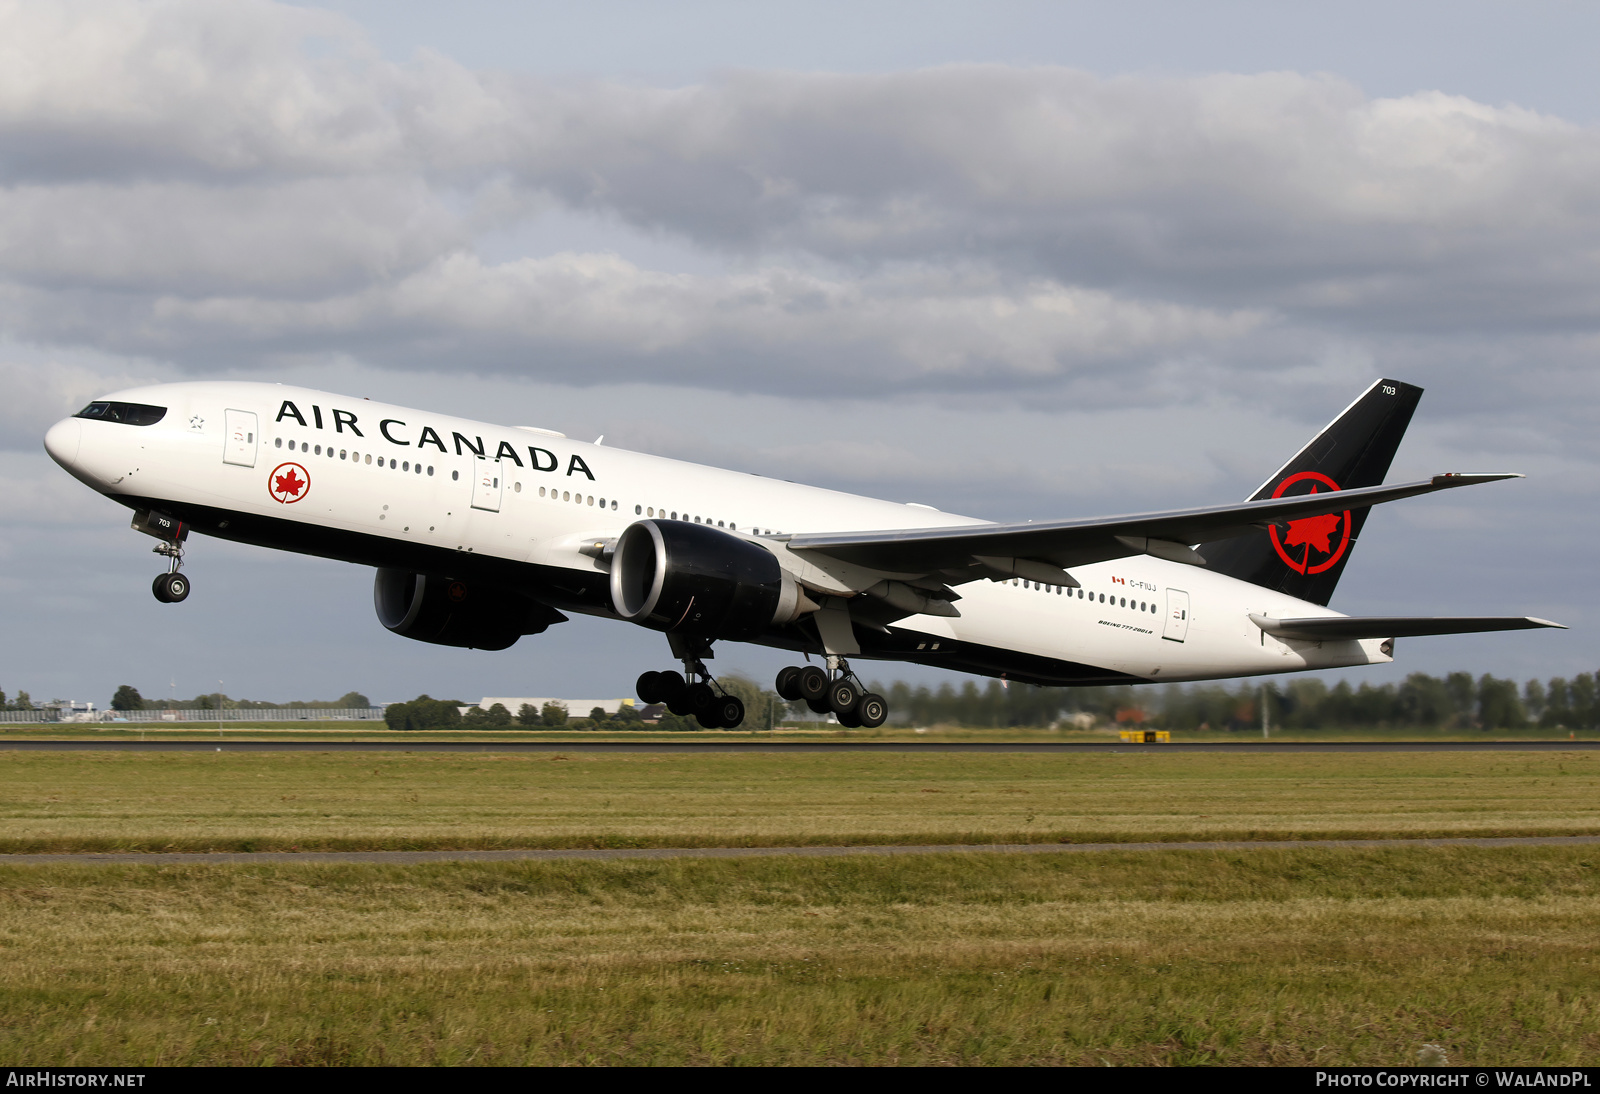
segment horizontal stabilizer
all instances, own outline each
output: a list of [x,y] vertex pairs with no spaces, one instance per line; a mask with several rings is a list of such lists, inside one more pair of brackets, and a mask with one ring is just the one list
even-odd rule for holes
[[[1213,507],[1077,520],[792,535],[787,541],[789,550],[827,555],[852,564],[898,574],[942,574],[941,580],[961,582],[1003,573],[1051,584],[1076,585],[1058,571],[1141,554],[1197,565],[1207,562],[1186,546],[1234,537],[1274,526],[1291,527],[1296,521],[1346,512],[1439,491],[1518,477],[1515,473],[1467,474],[1453,473],[1410,482],[1255,500]],[[1031,572],[1022,568],[1029,561],[1045,564],[1047,569]]]
[[1544,628],[1566,629],[1564,625],[1535,617],[1350,617],[1340,616],[1274,619],[1251,613],[1250,618],[1261,630],[1276,637],[1309,640],[1344,640],[1409,637]]

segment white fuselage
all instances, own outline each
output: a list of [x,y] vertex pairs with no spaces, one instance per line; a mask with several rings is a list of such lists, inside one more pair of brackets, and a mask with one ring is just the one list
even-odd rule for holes
[[[131,506],[207,513],[200,531],[371,563],[373,549],[343,551],[327,544],[364,543],[422,560],[472,556],[507,570],[522,567],[596,575],[607,565],[579,548],[618,536],[633,521],[656,516],[715,525],[739,536],[769,540],[789,534],[984,525],[977,519],[572,440],[545,430],[489,424],[297,387],[248,382],[193,382],[126,390],[106,399],[166,407],[162,420],[148,427],[71,417],[53,427],[45,444],[54,458],[86,484]],[[1277,618],[1337,615],[1329,609],[1196,567],[1138,556],[1072,569],[1081,591],[1017,580],[960,585],[959,617],[910,616],[892,626],[927,646],[974,647],[1088,666],[1149,681],[1191,680],[1387,662],[1379,641],[1280,642],[1251,622],[1251,613]],[[258,527],[263,520],[307,532],[306,546],[291,546],[282,534],[256,540],[229,527]],[[576,609],[611,616],[609,606]]]

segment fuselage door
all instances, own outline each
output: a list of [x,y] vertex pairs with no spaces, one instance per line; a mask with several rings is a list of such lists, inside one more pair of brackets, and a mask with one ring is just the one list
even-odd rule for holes
[[257,441],[257,420],[254,412],[226,409],[224,425],[225,439],[224,463],[246,467],[253,467],[256,461]]
[[500,461],[480,457],[475,460],[475,476],[471,506],[476,509],[493,512],[499,512],[502,495],[502,482]]
[[1190,600],[1188,592],[1172,589],[1167,589],[1167,614],[1162,638],[1180,643],[1185,641],[1189,619]]

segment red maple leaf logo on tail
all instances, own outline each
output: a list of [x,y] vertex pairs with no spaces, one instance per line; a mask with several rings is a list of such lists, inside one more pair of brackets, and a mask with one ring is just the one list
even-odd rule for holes
[[[1337,564],[1351,541],[1350,513],[1322,514],[1289,521],[1280,536],[1280,526],[1274,525],[1268,529],[1271,544],[1281,560],[1292,570],[1305,575],[1323,573]],[[1310,494],[1319,493],[1317,482],[1337,491],[1341,488],[1330,478],[1318,472],[1304,471],[1286,477],[1272,494],[1274,498],[1282,497],[1292,484],[1312,479]],[[1322,562],[1312,566],[1310,555],[1313,549],[1326,557]],[[1301,558],[1290,557],[1287,548],[1302,547]]]
[[1332,551],[1331,537],[1339,531],[1342,518],[1339,514],[1325,514],[1289,522],[1285,542],[1286,546],[1308,545],[1324,555]]
[[279,475],[275,477],[275,488],[277,492],[297,497],[305,484],[296,477],[295,469],[291,468],[285,475]]
[[[1310,546],[1325,555],[1331,552],[1330,538],[1339,530],[1341,518],[1338,514],[1324,514],[1289,522],[1285,542],[1286,546]],[[1314,495],[1319,492],[1314,484],[1309,494]]]

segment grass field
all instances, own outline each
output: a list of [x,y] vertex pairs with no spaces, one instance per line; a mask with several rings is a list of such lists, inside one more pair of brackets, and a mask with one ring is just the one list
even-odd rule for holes
[[[673,1063],[804,1064],[1210,1063],[1411,1064],[1424,1044],[1441,1045],[1453,1064],[1593,1064],[1600,1045],[1600,848],[1578,847],[1338,849],[1309,844],[1292,849],[690,860],[430,864],[0,865],[0,1060],[20,1065]],[[1179,754],[1139,750],[1090,754],[654,754],[0,753],[0,850],[364,848],[831,844],[1600,833],[1600,757],[1590,753]]]
[[1593,753],[1176,754],[1150,750],[1093,754],[724,754],[694,755],[561,753],[0,753],[0,851],[173,850],[339,850],[1115,841],[1457,835],[1560,835],[1600,833],[1600,755]]
[[1310,847],[1237,853],[1170,852],[1011,856],[978,853],[888,858],[459,864],[420,866],[2,866],[0,878],[0,1058],[17,1065],[266,1064],[1414,1064],[1423,1044],[1441,1045],[1452,1064],[1592,1064],[1600,1050],[1600,873],[1594,848],[1340,850]]
[[[406,742],[642,742],[796,741],[843,740],[883,742],[976,741],[993,742],[1116,743],[1119,737],[1114,729],[1077,730],[1034,727],[976,728],[943,724],[916,728],[888,725],[874,729],[848,729],[824,722],[788,723],[772,731],[751,729],[679,732],[650,730],[484,729],[390,731],[380,722],[333,721],[297,723],[198,723],[95,724],[49,723],[0,725],[0,740],[181,741],[212,739],[227,741],[358,741],[402,745]],[[1460,728],[1332,726],[1320,729],[1272,730],[1269,739],[1276,742],[1321,743],[1350,741],[1499,742],[1542,741],[1600,742],[1600,729],[1504,728],[1488,731]],[[1262,739],[1259,731],[1187,730],[1173,730],[1174,741],[1210,743],[1255,743]]]

